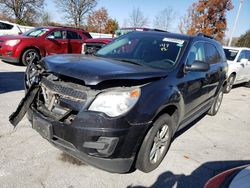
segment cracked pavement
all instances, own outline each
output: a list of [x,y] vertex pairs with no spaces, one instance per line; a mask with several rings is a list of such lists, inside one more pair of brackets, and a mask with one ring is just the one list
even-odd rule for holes
[[160,166],[153,172],[146,174],[138,171],[128,174],[113,174],[97,169],[71,157],[52,146],[30,127],[30,124],[25,117],[14,130],[8,121],[8,117],[16,108],[19,102],[24,95],[23,84],[23,74],[25,67],[0,62],[0,183],[1,187],[60,187],[64,188],[87,187],[128,187],[132,188],[155,187],[175,187],[179,188],[198,187],[203,187],[205,182],[214,175],[224,170],[238,165],[250,163],[250,152],[249,148],[250,142],[250,89],[242,86],[233,89],[230,93],[225,95],[219,112],[215,117],[206,116],[202,118],[187,130],[181,132],[177,138],[173,142],[167,155]]

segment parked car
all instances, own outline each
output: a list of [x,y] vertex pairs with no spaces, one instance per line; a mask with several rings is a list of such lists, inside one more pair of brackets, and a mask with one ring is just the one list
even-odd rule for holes
[[[92,39],[87,39],[83,45],[82,52],[82,54],[90,55],[93,54],[100,49],[105,45],[113,41],[115,38],[94,38]],[[132,27],[130,28],[122,28],[115,31],[115,36],[116,38],[123,35],[133,31],[152,31],[167,32],[162,30],[157,29],[145,28],[136,28]]]
[[17,35],[22,33],[22,31],[18,24],[11,23],[7,21],[0,20],[0,36],[3,35]]
[[81,53],[83,41],[91,37],[91,35],[87,32],[81,29],[70,28],[66,27],[38,27],[30,30],[23,34],[18,36],[10,35],[0,36],[0,59],[8,62],[17,63],[21,63],[25,65],[29,64],[34,58],[39,59],[48,55],[67,53]]
[[226,83],[226,73],[227,65],[225,55],[221,46],[218,42],[203,35],[192,36],[163,32],[131,32],[118,38],[101,49],[93,56],[87,56],[79,54],[54,55],[46,57],[36,64],[29,83],[26,83],[27,92],[17,109],[10,117],[10,121],[15,127],[27,111],[32,127],[51,143],[60,149],[92,165],[111,172],[125,173],[134,167],[144,172],[149,172],[155,169],[161,162],[166,154],[175,133],[203,114],[215,115],[218,111],[223,98],[223,88]]
[[250,186],[250,165],[243,165],[245,166],[234,167],[236,168],[229,169],[223,172],[208,180],[208,181],[204,187],[205,188],[249,188]]
[[224,47],[224,52],[225,52],[228,64],[228,71],[227,76],[228,74],[228,80],[227,85],[225,88],[225,93],[229,93],[231,90],[234,84],[246,83],[246,86],[250,87],[250,48],[238,47]]

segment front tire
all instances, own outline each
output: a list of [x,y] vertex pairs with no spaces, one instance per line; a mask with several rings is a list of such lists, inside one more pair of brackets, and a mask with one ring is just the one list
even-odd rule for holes
[[146,173],[152,171],[157,168],[165,156],[169,148],[173,134],[173,130],[172,128],[173,124],[172,119],[168,114],[163,114],[155,121],[145,137],[142,144],[137,157],[135,167],[136,165],[136,168]]
[[208,112],[209,115],[212,116],[216,115],[219,110],[220,107],[223,99],[223,87],[221,87],[215,98],[211,107],[209,111]]
[[25,51],[24,52],[22,56],[22,59],[21,60],[22,64],[26,66],[30,64],[34,59],[39,60],[40,60],[41,57],[40,56],[39,52],[35,49],[28,49]]
[[235,75],[231,74],[228,79],[228,81],[225,88],[224,93],[229,93],[231,90],[233,86],[235,79]]

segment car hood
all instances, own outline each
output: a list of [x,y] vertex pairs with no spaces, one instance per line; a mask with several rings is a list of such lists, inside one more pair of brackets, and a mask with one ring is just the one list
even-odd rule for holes
[[53,72],[57,74],[66,76],[70,77],[84,81],[86,85],[96,85],[104,81],[117,80],[141,80],[155,78],[161,78],[167,76],[167,72],[162,70],[151,68],[146,66],[142,66],[110,59],[97,57],[93,56],[87,56],[79,54],[67,54],[63,55],[58,55],[48,56],[43,59],[43,65],[45,69],[49,72]]
[[32,38],[24,35],[2,35],[1,37],[0,35],[0,40],[4,40],[4,41],[8,40],[23,39]]

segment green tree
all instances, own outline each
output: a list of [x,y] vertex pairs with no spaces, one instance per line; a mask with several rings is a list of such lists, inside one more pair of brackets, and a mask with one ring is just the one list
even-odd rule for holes
[[250,28],[245,34],[241,35],[236,44],[236,46],[241,47],[246,47],[250,48]]

